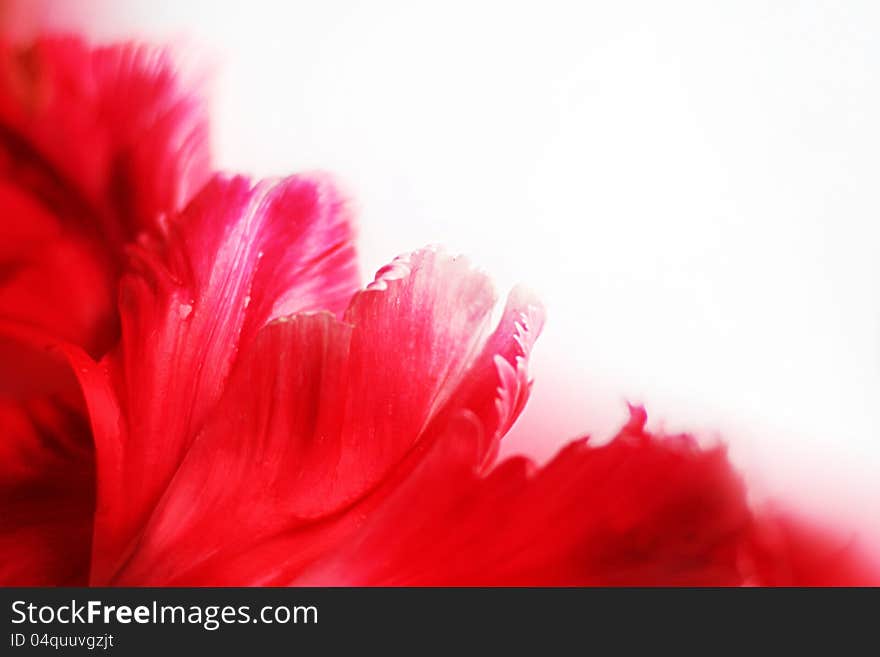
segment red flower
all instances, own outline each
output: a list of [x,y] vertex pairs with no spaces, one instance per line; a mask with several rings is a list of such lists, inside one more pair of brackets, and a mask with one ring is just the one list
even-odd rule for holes
[[165,54],[142,47],[118,47],[89,50],[76,40],[44,40],[25,50],[0,42],[0,433],[2,437],[0,483],[4,504],[0,550],[15,549],[16,561],[1,560],[0,580],[31,583],[76,583],[86,581],[94,500],[94,469],[92,443],[77,386],[67,367],[45,347],[70,342],[99,357],[117,340],[116,279],[123,265],[123,247],[141,230],[157,225],[169,213],[177,210],[207,177],[206,119],[200,100],[181,88]]
[[425,250],[385,267],[367,289],[350,297],[357,278],[345,205],[325,181],[299,178],[252,187],[244,178],[217,179],[207,186],[162,240],[138,248],[132,272],[122,281],[122,343],[99,366],[73,354],[91,410],[98,456],[98,498],[90,577],[94,584],[691,584],[794,583],[800,575],[774,580],[770,570],[791,556],[758,540],[757,524],[722,449],[701,450],[689,436],[656,437],[645,433],[642,409],[610,444],[598,448],[576,441],[540,471],[523,458],[494,464],[498,442],[524,406],[529,387],[525,363],[544,318],[540,305],[523,290],[514,291],[495,330],[488,323],[495,299],[488,279],[461,260]]
[[[254,185],[245,178],[215,176],[180,213],[170,212],[185,193],[169,193],[181,163],[150,139],[151,157],[139,160],[145,171],[126,186],[96,186],[95,200],[110,209],[77,221],[107,263],[103,279],[113,289],[115,266],[125,269],[119,285],[120,336],[108,349],[64,332],[48,341],[66,358],[86,400],[88,425],[77,411],[75,389],[5,401],[0,411],[6,429],[2,455],[3,523],[0,539],[3,582],[182,585],[391,584],[765,584],[869,582],[873,574],[849,552],[833,552],[827,537],[798,544],[807,531],[785,518],[756,517],[722,448],[701,449],[690,436],[655,436],[645,430],[645,412],[633,407],[630,422],[605,446],[575,440],[542,469],[519,457],[496,463],[498,445],[529,397],[528,356],[544,320],[541,305],[524,289],[514,289],[496,327],[490,323],[496,298],[487,277],[462,260],[428,249],[394,261],[359,293],[351,224],[345,202],[326,179],[302,176]],[[40,141],[19,127],[15,133],[28,144]],[[91,142],[74,131],[72,144],[86,148]],[[123,261],[118,248],[137,234]],[[20,295],[37,308],[35,290]],[[73,168],[62,179],[76,182]]]

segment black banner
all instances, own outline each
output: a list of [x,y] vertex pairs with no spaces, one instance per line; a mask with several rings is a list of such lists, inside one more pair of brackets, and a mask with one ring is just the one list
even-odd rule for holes
[[535,649],[540,654],[606,654],[605,647],[681,646],[695,641],[711,652],[720,646],[766,644],[770,637],[807,640],[828,629],[842,641],[873,635],[876,648],[875,618],[880,598],[876,589],[837,590],[611,589],[234,589],[61,589],[1,588],[5,632],[1,655],[111,653],[120,655],[193,654],[324,654],[373,652],[394,648],[417,656],[440,648],[497,654],[500,648]]

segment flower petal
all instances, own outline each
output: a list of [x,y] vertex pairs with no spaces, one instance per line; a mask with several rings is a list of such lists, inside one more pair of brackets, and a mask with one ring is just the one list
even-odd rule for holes
[[[98,355],[115,333],[114,274],[108,257],[98,249],[96,244],[60,222],[33,199],[5,181],[0,180],[0,301],[0,318],[6,324],[30,328],[79,345]],[[0,365],[0,378],[9,379],[16,376],[5,363]]]
[[20,396],[26,391],[14,389],[25,371],[31,385],[40,377],[48,393],[61,371],[45,367],[45,360],[16,336],[35,330],[53,339],[71,341],[100,358],[111,346],[119,334],[115,297],[123,243],[145,227],[155,228],[164,215],[177,209],[206,178],[208,170],[208,139],[205,107],[196,89],[183,88],[167,55],[159,51],[129,45],[95,49],[72,39],[42,39],[26,49],[0,41],[0,314],[3,330],[0,340],[16,358],[0,362],[0,388]]
[[89,404],[108,386],[115,390],[122,420],[118,427],[108,422],[94,428],[98,452],[99,496],[95,549],[95,578],[107,577],[133,547],[139,533],[209,411],[219,399],[240,348],[246,348],[256,332],[279,313],[343,307],[357,285],[351,224],[343,201],[325,179],[296,178],[254,186],[245,178],[217,178],[207,185],[179,218],[169,223],[166,237],[143,241],[133,252],[133,270],[121,282],[122,343],[105,364],[110,381],[97,385],[92,375],[82,381]]
[[758,515],[754,524],[747,566],[751,570],[747,582],[754,585],[771,586],[880,586],[880,565],[875,554],[872,560],[855,541],[838,535],[833,532],[800,519],[789,513],[767,512]]
[[689,436],[657,437],[644,431],[645,412],[634,408],[632,419],[610,443],[595,448],[582,439],[567,446],[545,467],[538,469],[525,458],[509,458],[483,477],[472,467],[472,443],[480,441],[476,423],[457,422],[407,481],[372,514],[368,522],[340,548],[302,574],[294,583],[308,585],[725,585],[739,584],[738,551],[751,519],[740,482],[731,469],[723,449],[700,450]]
[[[294,315],[266,326],[233,372],[225,396],[186,456],[148,526],[135,554],[116,582],[206,582],[250,583],[254,579],[236,580],[220,565],[241,552],[268,549],[277,534],[290,534],[302,561],[321,541],[303,546],[303,535],[318,531],[321,520],[350,506],[381,484],[409,454],[435,438],[435,425],[455,409],[470,405],[484,432],[493,438],[518,410],[525,392],[518,383],[531,340],[513,318],[523,320],[526,310],[534,316],[535,329],[540,327],[536,305],[518,303],[531,298],[516,292],[497,331],[485,340],[494,295],[486,277],[473,271],[465,261],[427,250],[399,259],[379,273],[377,281],[353,299],[341,323],[328,313]],[[498,361],[514,360],[520,372],[513,382],[500,377]],[[485,459],[485,443],[471,455],[474,467]],[[236,576],[255,578],[270,576],[241,570]]]
[[0,401],[0,434],[4,439],[0,444],[0,497],[3,501],[3,511],[0,517],[0,585],[33,586],[37,585],[78,586],[87,584],[94,505],[94,460],[87,423],[79,410],[59,398],[32,398],[26,403]]
[[497,454],[500,441],[520,414],[528,399],[531,389],[528,368],[529,357],[544,324],[544,308],[536,296],[524,287],[518,285],[510,294],[498,326],[486,342],[481,353],[461,383],[456,394],[457,401],[448,408],[446,414],[436,420],[436,425],[443,426],[450,414],[455,415],[465,408],[476,415],[483,427],[484,444],[481,445],[479,458],[485,467],[491,466]]
[[144,228],[152,228],[162,215],[177,210],[204,183],[209,171],[209,159],[206,108],[196,89],[184,88],[168,53],[143,46],[119,46],[91,49],[75,38],[40,39],[27,49],[0,42],[0,151],[15,163],[15,179],[66,215],[88,216],[100,229],[100,234],[117,249]]

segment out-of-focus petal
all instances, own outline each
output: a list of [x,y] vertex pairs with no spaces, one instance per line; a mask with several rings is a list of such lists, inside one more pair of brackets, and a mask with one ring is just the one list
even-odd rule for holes
[[98,454],[100,503],[96,523],[94,578],[106,577],[136,545],[139,533],[211,409],[219,399],[240,350],[248,346],[256,332],[277,315],[300,311],[343,308],[358,284],[350,219],[345,204],[329,182],[321,178],[290,178],[280,182],[253,185],[246,178],[217,178],[207,185],[181,216],[169,223],[165,239],[145,241],[133,250],[132,272],[123,278],[121,289],[122,344],[103,364],[109,378],[103,383],[95,383],[102,373],[82,378],[89,405],[108,388],[115,391],[121,421],[94,427]]
[[455,423],[413,474],[371,515],[367,523],[336,552],[308,569],[295,584],[412,585],[731,585],[741,583],[738,561],[740,544],[751,522],[741,483],[731,469],[723,449],[700,449],[689,436],[653,436],[644,430],[644,412],[634,408],[632,421],[609,443],[595,448],[584,440],[570,444],[540,470],[523,457],[504,461],[483,478],[473,467],[473,447],[468,446],[479,439],[476,423]]
[[209,144],[205,103],[197,90],[183,86],[169,55],[160,49],[130,45],[91,49],[76,38],[40,39],[27,49],[0,42],[0,149],[15,165],[11,173],[19,183],[50,204],[61,204],[62,215],[85,215],[99,227],[100,234],[117,248],[144,228],[153,228],[162,215],[176,210],[205,182],[209,172]]
[[774,511],[760,514],[756,518],[749,546],[748,557],[744,564],[748,576],[747,583],[762,586],[880,586],[880,565],[875,554],[873,559],[853,537],[842,536],[837,532],[807,522],[788,513]]
[[94,467],[87,422],[78,409],[61,399],[48,397],[23,403],[0,400],[0,497],[4,501],[0,519],[0,585],[25,585],[81,586],[87,584],[94,506]]
[[[62,224],[34,199],[6,181],[0,180],[0,318],[6,323],[30,328],[82,346],[93,353],[99,353],[115,332],[115,276],[108,254],[74,228]],[[9,363],[3,362],[0,366],[0,378],[13,379],[18,372],[10,371]]]
[[[91,49],[78,39],[42,39],[27,48],[0,41],[0,310],[3,325],[38,331],[80,345],[97,358],[108,350],[117,336],[116,283],[124,242],[143,229],[158,230],[166,214],[177,210],[208,175],[208,140],[205,102],[196,89],[183,88],[168,56],[159,50],[130,46]],[[21,373],[6,361],[0,367],[3,389],[10,390]],[[40,363],[27,364],[28,345],[23,343],[17,359],[23,370],[40,371]],[[10,344],[16,337],[7,331],[0,340]],[[46,386],[52,387],[52,372],[46,372]]]

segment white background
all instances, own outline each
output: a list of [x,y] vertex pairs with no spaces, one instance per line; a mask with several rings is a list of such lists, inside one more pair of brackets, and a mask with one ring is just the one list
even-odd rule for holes
[[530,407],[507,444],[545,459],[564,440],[585,432],[607,438],[625,415],[624,399],[647,403],[653,426],[723,436],[760,496],[788,498],[880,536],[880,300],[878,158],[880,143],[880,4],[869,2],[665,2],[314,2],[118,2],[50,3],[52,25],[85,28],[97,39],[134,35],[203,48],[202,58],[215,64],[216,152],[222,167],[262,175],[321,168],[335,172],[358,202],[365,276],[396,255],[430,242],[467,254],[497,279],[501,292],[520,279],[538,290],[547,303],[550,319],[533,363],[537,382]]

